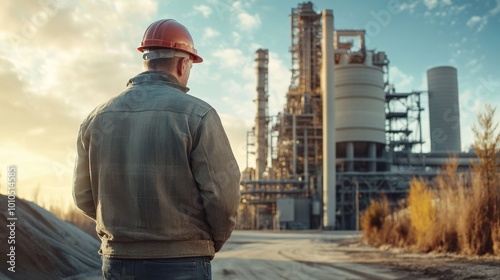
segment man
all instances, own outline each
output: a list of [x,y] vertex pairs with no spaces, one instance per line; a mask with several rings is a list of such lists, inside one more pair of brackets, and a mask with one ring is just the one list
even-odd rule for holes
[[73,192],[76,205],[88,216],[96,221],[96,230],[102,242],[99,252],[103,261],[103,278],[108,279],[211,279],[210,261],[230,236],[234,228],[240,198],[239,187],[240,173],[228,140],[216,111],[207,103],[186,93],[192,63],[199,63],[203,61],[195,49],[191,36],[185,27],[173,19],[155,21],[146,29],[139,51],[143,52],[145,71],[130,80],[125,91],[97,108],[85,119],[80,128],[77,144],[78,156],[75,171]]

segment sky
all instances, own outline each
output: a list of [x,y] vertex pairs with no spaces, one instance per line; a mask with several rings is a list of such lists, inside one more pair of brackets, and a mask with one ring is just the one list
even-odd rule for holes
[[[208,102],[219,112],[241,170],[246,167],[246,132],[252,129],[256,110],[254,102],[256,91],[255,51],[259,48],[269,49],[269,105],[271,116],[282,110],[290,80],[290,12],[300,1],[266,0],[120,1],[93,0],[83,1],[57,0],[0,1],[0,193],[7,193],[7,166],[16,165],[18,169],[17,194],[30,200],[36,196],[45,203],[71,204],[71,191],[76,139],[80,123],[94,107],[121,92],[129,79],[142,71],[141,53],[136,50],[148,25],[157,19],[174,18],[190,30],[199,54],[205,59],[203,63],[194,65],[188,85],[191,89],[189,93]],[[467,149],[473,140],[471,127],[486,104],[500,105],[500,55],[497,50],[500,43],[500,0],[376,0],[323,0],[313,2],[317,11],[332,9],[336,29],[367,29],[367,48],[386,52],[390,61],[390,78],[397,91],[427,90],[426,71],[433,67],[447,65],[457,67],[460,97],[462,149]],[[424,138],[428,141],[428,111],[426,105],[423,114]],[[500,111],[495,118],[500,123]]]

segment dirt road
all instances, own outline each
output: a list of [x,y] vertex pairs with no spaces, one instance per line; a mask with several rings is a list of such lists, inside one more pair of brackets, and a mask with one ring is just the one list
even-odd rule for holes
[[408,279],[409,274],[401,271],[395,272],[390,269],[374,265],[365,265],[354,263],[346,253],[336,249],[338,242],[357,236],[350,232],[320,233],[283,233],[244,231],[236,231],[220,253],[218,253],[212,264],[213,279],[253,279],[354,279]]

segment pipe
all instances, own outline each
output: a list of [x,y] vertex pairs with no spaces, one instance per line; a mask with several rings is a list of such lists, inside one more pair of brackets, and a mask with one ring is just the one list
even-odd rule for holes
[[322,116],[323,150],[323,227],[327,229],[335,229],[336,211],[336,166],[335,118],[335,112],[334,108],[335,104],[334,81],[334,66],[333,31],[333,10],[323,10],[322,15],[322,58],[321,81],[322,103],[323,112]]
[[298,180],[253,180],[251,181],[241,181],[240,184],[241,185],[251,184],[256,185],[271,185],[269,184],[277,185],[296,184],[301,185],[299,184],[303,184],[303,182]]
[[376,162],[377,158],[376,151],[376,143],[370,143],[369,149],[370,165],[370,169],[368,169],[372,172],[376,172]]
[[292,116],[292,138],[293,142],[292,147],[292,172],[295,179],[295,177],[297,169],[297,137],[296,132],[297,128],[296,123],[296,116],[294,113]]
[[308,160],[308,132],[307,127],[305,127],[304,134],[304,179],[306,188],[309,188],[309,179]]
[[241,195],[254,194],[296,194],[301,194],[305,193],[305,190],[298,189],[294,190],[276,190],[258,189],[260,190],[248,191],[243,191],[242,190]]
[[346,150],[347,166],[347,171],[354,171],[354,147],[353,142],[348,142],[346,146]]

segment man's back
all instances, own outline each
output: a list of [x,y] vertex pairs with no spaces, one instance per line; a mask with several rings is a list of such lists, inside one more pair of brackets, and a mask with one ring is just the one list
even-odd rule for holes
[[95,109],[81,125],[77,142],[77,153],[73,190],[75,204],[88,216],[96,221],[96,229],[101,240],[102,270],[104,279],[207,279],[211,279],[210,261],[230,236],[235,226],[240,197],[239,186],[240,172],[218,115],[212,107],[203,101],[186,94],[191,70],[194,64],[203,62],[196,49],[192,38],[187,28],[173,19],[160,19],[149,25],[137,50],[142,53],[144,72],[131,79],[126,91]]
[[238,184],[239,176],[234,176],[238,168],[215,110],[205,102],[184,93],[183,88],[164,72],[145,72],[132,79],[127,90],[95,110],[81,126],[82,152],[88,153],[90,172],[91,187],[96,208],[97,231],[102,240],[102,255],[110,257],[139,258],[163,258],[197,256],[213,256],[229,236],[227,230],[234,228],[234,220],[221,221],[218,217],[235,216],[240,193],[224,186]]

